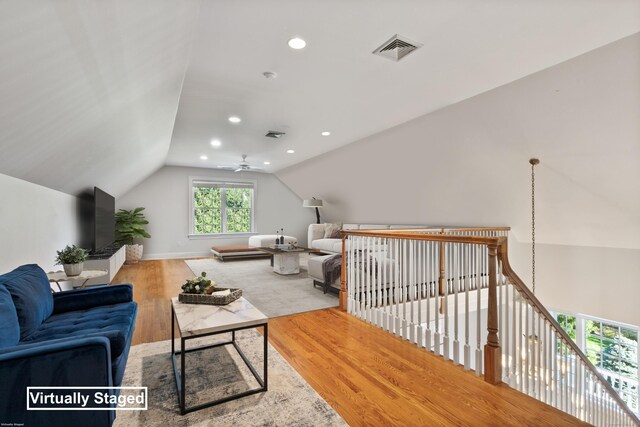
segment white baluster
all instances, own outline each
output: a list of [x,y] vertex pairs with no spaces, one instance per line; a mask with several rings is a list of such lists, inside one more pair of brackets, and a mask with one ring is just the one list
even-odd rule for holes
[[431,278],[433,273],[433,266],[434,242],[430,241],[426,245],[427,253],[427,291],[426,298],[427,296],[426,307],[426,326],[425,347],[428,351],[432,351],[432,333],[430,325],[430,320],[431,290],[432,282]]
[[416,255],[415,240],[411,240],[409,243],[409,261],[410,265],[409,272],[409,286],[408,286],[410,297],[410,325],[409,338],[411,342],[416,343],[417,341],[415,330],[415,291],[416,275],[415,271],[416,267]]
[[434,285],[435,289],[435,299],[434,297],[435,305],[434,313],[435,321],[434,344],[434,353],[437,355],[441,355],[441,351],[440,326],[440,305],[439,307],[440,302],[439,281],[438,277],[439,275],[439,257],[442,256],[441,251],[442,247],[438,244],[438,256],[433,260],[437,263],[433,266],[437,268],[438,273],[435,274],[436,280]]
[[505,290],[504,281],[504,277],[502,274],[502,265],[501,260],[497,257],[497,283],[498,305],[498,336],[499,342],[502,348],[502,354],[501,359],[503,379],[506,365],[506,352],[504,349],[505,345],[504,330],[504,325],[505,309],[503,301],[503,295]]
[[372,288],[372,274],[370,258],[371,256],[371,249],[372,237],[366,236],[365,235],[364,268],[366,296],[366,310],[365,314],[367,323],[372,323],[372,313],[374,304],[372,299],[373,295]]
[[395,251],[395,260],[396,258],[395,267],[394,293],[395,299],[395,317],[394,332],[398,337],[400,334],[401,325],[400,314],[400,298],[401,294],[400,283],[400,273],[402,262],[400,251],[400,240],[396,239],[394,243]]
[[382,328],[384,324],[384,309],[382,274],[382,270],[384,263],[384,259],[383,242],[381,238],[377,238],[377,245],[375,251],[375,259],[374,257],[377,273],[375,278],[376,288],[376,301],[377,299],[376,315],[377,325]]
[[549,331],[550,331],[550,368],[551,374],[550,376],[551,380],[550,385],[551,395],[550,397],[551,405],[559,409],[558,402],[558,396],[559,392],[558,387],[558,366],[557,343],[557,338],[555,329],[552,326]]
[[541,389],[541,401],[548,403],[547,397],[548,397],[549,386],[548,365],[548,324],[545,318],[542,321],[542,336],[540,337],[542,366]]
[[521,298],[519,301],[518,326],[518,351],[517,355],[518,367],[518,386],[519,391],[523,392],[524,390],[525,375],[524,368],[524,362],[526,355],[526,350],[524,350],[523,342],[523,338],[525,334],[526,330],[524,328],[523,316],[524,304],[525,299]]
[[569,357],[568,346],[563,337],[562,341],[563,345],[564,365],[564,377],[563,381],[564,387],[564,392],[563,396],[564,402],[564,411],[569,413],[569,383],[570,385],[569,378]]
[[476,262],[475,276],[476,282],[476,297],[477,301],[476,308],[477,337],[476,356],[476,366],[475,371],[478,376],[483,373],[482,351],[481,338],[482,340],[481,325],[481,300],[482,290],[481,279],[482,281],[481,272],[483,270],[482,261],[485,258],[482,258],[483,247],[476,245],[474,245]]
[[583,401],[582,397],[583,383],[583,372],[582,368],[583,366],[580,359],[576,357],[576,370],[577,378],[576,401],[576,415],[579,419],[584,420],[583,409]]
[[524,373],[523,377],[524,387],[524,392],[530,395],[530,363],[529,361],[531,356],[530,349],[531,345],[530,326],[530,307],[528,303],[525,306],[524,334],[524,340],[525,340],[523,349]]
[[379,264],[381,264],[380,271],[380,289],[381,311],[381,326],[384,330],[388,330],[388,308],[390,304],[388,299],[387,286],[388,286],[387,279],[387,270],[390,263],[388,248],[388,244],[389,242],[387,238],[383,238],[380,243],[381,243],[379,258]]
[[470,283],[471,279],[470,275],[471,273],[470,268],[471,258],[470,253],[471,249],[471,245],[468,244],[464,246],[464,264],[465,308],[465,333],[464,356],[464,366],[465,370],[469,370],[471,368],[470,345],[470,328],[469,295]]
[[425,270],[426,266],[425,247],[425,241],[418,241],[418,267],[419,265],[418,274],[418,301],[417,342],[418,347],[422,347],[424,343],[424,331],[422,323],[422,304],[423,288],[425,281]]
[[517,308],[518,304],[517,297],[517,291],[515,287],[511,285],[512,295],[512,319],[511,342],[510,377],[511,375],[510,383],[511,387],[516,388],[518,383],[517,368],[518,360],[520,359],[519,355],[517,351],[517,338],[519,331],[518,327]]
[[454,288],[454,330],[453,353],[453,360],[456,365],[460,363],[459,340],[459,319],[458,296],[458,292],[460,284],[460,245],[458,244],[453,244],[453,264],[452,268],[454,275],[452,279]]
[[347,306],[348,313],[354,314],[353,309],[354,291],[353,293],[354,284],[353,275],[354,273],[352,264],[353,260],[353,241],[352,236],[346,236],[346,242],[348,243],[347,250],[347,259],[342,261],[347,265],[347,291],[348,295]]
[[362,236],[357,236],[356,255],[356,270],[357,278],[356,276],[358,295],[358,316],[363,319],[364,307],[364,291],[362,287],[362,257],[361,253],[362,245]]
[[446,242],[444,246],[445,252],[445,275],[443,279],[444,287],[444,297],[443,301],[444,313],[444,327],[443,350],[443,356],[445,360],[450,359],[450,348],[449,341],[450,337],[449,324],[449,302],[448,298],[449,292],[449,281],[451,276],[449,269],[451,265],[450,259],[452,251],[451,243]]

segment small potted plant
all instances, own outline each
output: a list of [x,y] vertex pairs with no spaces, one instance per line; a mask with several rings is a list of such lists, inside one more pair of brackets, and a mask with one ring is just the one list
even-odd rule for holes
[[126,250],[126,263],[136,263],[142,258],[143,248],[143,244],[134,244],[134,239],[147,238],[151,237],[144,227],[149,223],[142,212],[145,208],[139,207],[132,210],[128,210],[120,209],[115,215],[116,242],[127,245]]
[[215,284],[212,280],[206,279],[206,272],[202,272],[201,276],[190,279],[188,279],[186,283],[181,286],[183,293],[192,294],[212,294],[215,290]]
[[211,280],[206,278],[206,272],[202,272],[200,276],[189,279],[181,287],[182,291],[178,296],[178,300],[183,303],[196,304],[226,305],[236,300],[242,296],[242,290],[237,288],[224,288],[216,286],[216,283]]
[[63,250],[57,251],[56,265],[62,265],[67,276],[71,277],[80,275],[83,270],[83,264],[87,257],[88,251],[75,245],[67,245]]

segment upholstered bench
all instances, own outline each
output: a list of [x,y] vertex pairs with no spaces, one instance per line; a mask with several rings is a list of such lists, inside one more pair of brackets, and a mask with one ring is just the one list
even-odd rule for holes
[[261,251],[256,247],[252,247],[245,245],[220,245],[211,247],[211,251],[214,256],[223,262],[227,259],[240,258],[248,257],[249,258],[265,258],[270,257],[270,255]]
[[[266,247],[274,245],[276,242],[277,235],[256,235],[250,237],[248,242],[248,246],[256,248],[261,247]],[[295,237],[291,236],[284,236],[284,243],[291,243],[299,241]]]
[[318,286],[322,288],[324,293],[328,293],[326,291],[339,292],[341,286],[341,282],[339,277],[332,283],[325,283],[324,275],[322,266],[324,261],[331,257],[336,255],[325,255],[321,256],[310,257],[308,260],[308,275],[313,281],[314,288]]

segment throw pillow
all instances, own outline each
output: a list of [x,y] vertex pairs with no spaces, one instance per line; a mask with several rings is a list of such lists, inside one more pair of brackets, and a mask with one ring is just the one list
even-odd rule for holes
[[324,238],[341,238],[341,234],[342,224],[339,224],[325,223],[325,231]]

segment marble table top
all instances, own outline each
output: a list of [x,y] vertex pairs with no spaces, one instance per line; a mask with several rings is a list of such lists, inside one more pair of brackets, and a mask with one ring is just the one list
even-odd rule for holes
[[104,270],[83,270],[81,274],[76,276],[67,276],[64,271],[58,271],[46,273],[50,282],[67,281],[82,280],[86,280],[99,277],[105,276],[109,273]]
[[190,304],[179,302],[177,297],[173,297],[172,302],[178,325],[182,337],[198,335],[215,332],[227,331],[239,328],[256,325],[261,325],[267,323],[268,318],[243,297],[227,305],[222,306],[201,304]]

